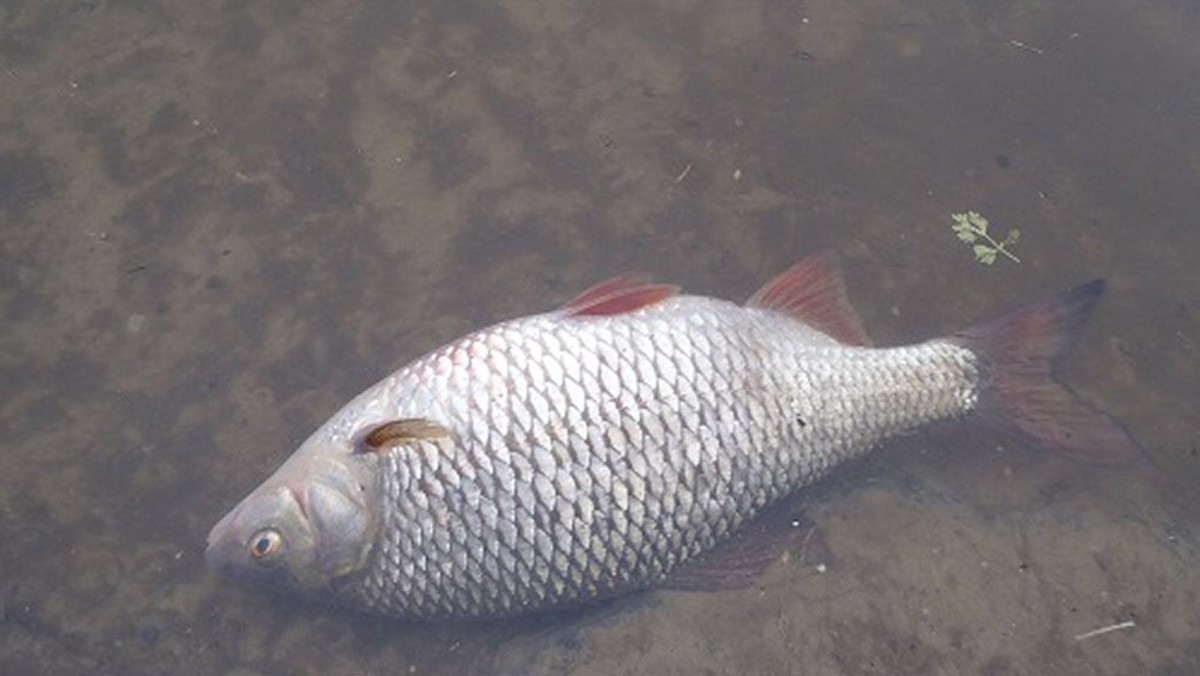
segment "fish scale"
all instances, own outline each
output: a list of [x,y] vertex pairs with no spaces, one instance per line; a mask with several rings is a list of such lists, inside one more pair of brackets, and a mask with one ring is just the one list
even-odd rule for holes
[[970,413],[1064,454],[1100,462],[1124,462],[1139,457],[1137,445],[1114,420],[1082,403],[1052,379],[1051,368],[1102,293],[1099,280],[942,339],[904,347],[873,349],[848,305],[836,263],[829,254],[808,258],[773,280],[743,306],[710,298],[679,295],[674,287],[652,284],[641,275],[624,275],[592,288],[557,311],[505,322],[461,338],[403,367],[351,401],[310,436],[284,464],[213,527],[205,556],[213,566],[250,581],[392,617],[493,617],[583,603],[661,584],[693,589],[743,584],[778,555],[791,525],[771,518],[773,505],[891,434]]
[[[432,399],[443,404],[429,415],[462,432],[451,447],[397,447],[388,453],[382,482],[383,535],[361,581],[342,590],[355,604],[386,614],[426,617],[509,614],[534,606],[563,605],[643,587],[667,576],[678,562],[712,546],[767,503],[815,478],[843,457],[864,449],[892,429],[967,410],[973,390],[970,353],[946,343],[855,355],[856,348],[816,347],[786,340],[794,321],[772,312],[752,312],[708,298],[681,297],[634,315],[586,320],[570,341],[537,339],[557,329],[558,317],[544,316],[503,324],[472,337],[467,345],[435,353],[411,365],[390,381],[399,389],[412,379],[427,381]],[[959,378],[946,380],[927,402],[881,398],[857,418],[845,418],[822,390],[859,387],[887,391],[891,371],[909,369],[917,356],[956,366]],[[437,492],[463,490],[460,481],[470,481],[481,499],[510,512],[512,528],[499,529],[492,540],[478,532],[488,527]],[[495,472],[473,459],[489,455],[496,433],[517,421],[503,445],[508,469]],[[543,435],[544,430],[568,419],[607,435]],[[578,495],[582,483],[586,507],[564,519],[558,494]],[[439,572],[424,585],[406,584],[411,574],[393,562],[414,562],[420,570]],[[398,390],[382,397],[395,402],[395,413],[412,414],[416,404]],[[470,376],[462,381],[433,377],[454,369]],[[754,361],[770,365],[753,376],[759,384],[747,389]],[[482,554],[495,565],[479,565],[462,553]],[[802,427],[793,419],[800,408],[813,420]],[[647,341],[670,325],[672,340]],[[525,398],[495,396],[500,391],[527,392]],[[649,401],[641,393],[651,385],[658,396]],[[438,462],[448,463],[453,475],[435,469]],[[647,383],[647,374],[661,375],[662,382]]]

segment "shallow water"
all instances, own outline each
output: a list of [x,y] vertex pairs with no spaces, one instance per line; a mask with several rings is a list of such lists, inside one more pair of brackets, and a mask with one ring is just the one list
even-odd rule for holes
[[[768,2],[482,3],[329,2],[325,3],[15,2],[0,5],[0,426],[0,672],[25,674],[936,673],[1200,673],[1200,454],[1197,323],[1200,190],[1200,8],[1181,2]],[[601,277],[640,268],[700,293],[739,298],[804,254],[824,247],[840,251],[857,308],[879,345],[922,339],[1099,275],[1111,288],[1063,375],[1089,401],[1117,414],[1147,449],[1147,467],[1114,471],[1061,461],[976,428],[956,427],[904,438],[814,488],[807,501],[811,535],[748,591],[646,594],[576,613],[484,625],[386,623],[242,588],[208,573],[201,558],[207,529],[345,400],[412,357],[484,323],[550,308]],[[1000,233],[1019,227],[1018,263],[979,264],[949,228],[951,212],[982,211]]]

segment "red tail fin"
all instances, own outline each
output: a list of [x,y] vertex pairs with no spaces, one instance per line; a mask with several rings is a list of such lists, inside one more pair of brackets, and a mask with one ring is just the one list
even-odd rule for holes
[[972,350],[982,360],[985,382],[980,403],[980,412],[1002,426],[1018,430],[1037,444],[1078,459],[1101,463],[1125,463],[1142,459],[1138,445],[1114,419],[1082,402],[1065,386],[1053,379],[1052,368],[1057,358],[1065,352],[1104,291],[1104,280],[1095,280],[1046,300],[1023,307],[994,320],[955,334],[949,340]]

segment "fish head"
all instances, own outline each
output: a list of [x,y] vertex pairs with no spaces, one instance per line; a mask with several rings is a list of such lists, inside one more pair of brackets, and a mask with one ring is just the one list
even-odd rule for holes
[[374,521],[368,506],[373,486],[360,458],[330,445],[322,434],[315,434],[267,480],[246,497],[213,527],[207,539],[206,559],[209,565],[221,572],[256,585],[297,592],[307,596],[334,598],[340,582],[363,567],[369,552]]

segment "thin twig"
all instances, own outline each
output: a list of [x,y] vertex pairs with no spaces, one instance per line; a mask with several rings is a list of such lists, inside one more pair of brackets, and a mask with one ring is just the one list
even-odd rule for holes
[[1136,626],[1135,621],[1127,621],[1115,624],[1089,631],[1075,636],[1076,640],[1085,640],[1115,631],[1132,628]]
[[1015,40],[1010,40],[1010,44],[1015,47],[1029,51],[1038,54],[1043,54],[1045,50],[1028,44],[1014,39]]
[[675,179],[673,183],[678,184],[685,179],[692,169],[693,164],[689,163]]

